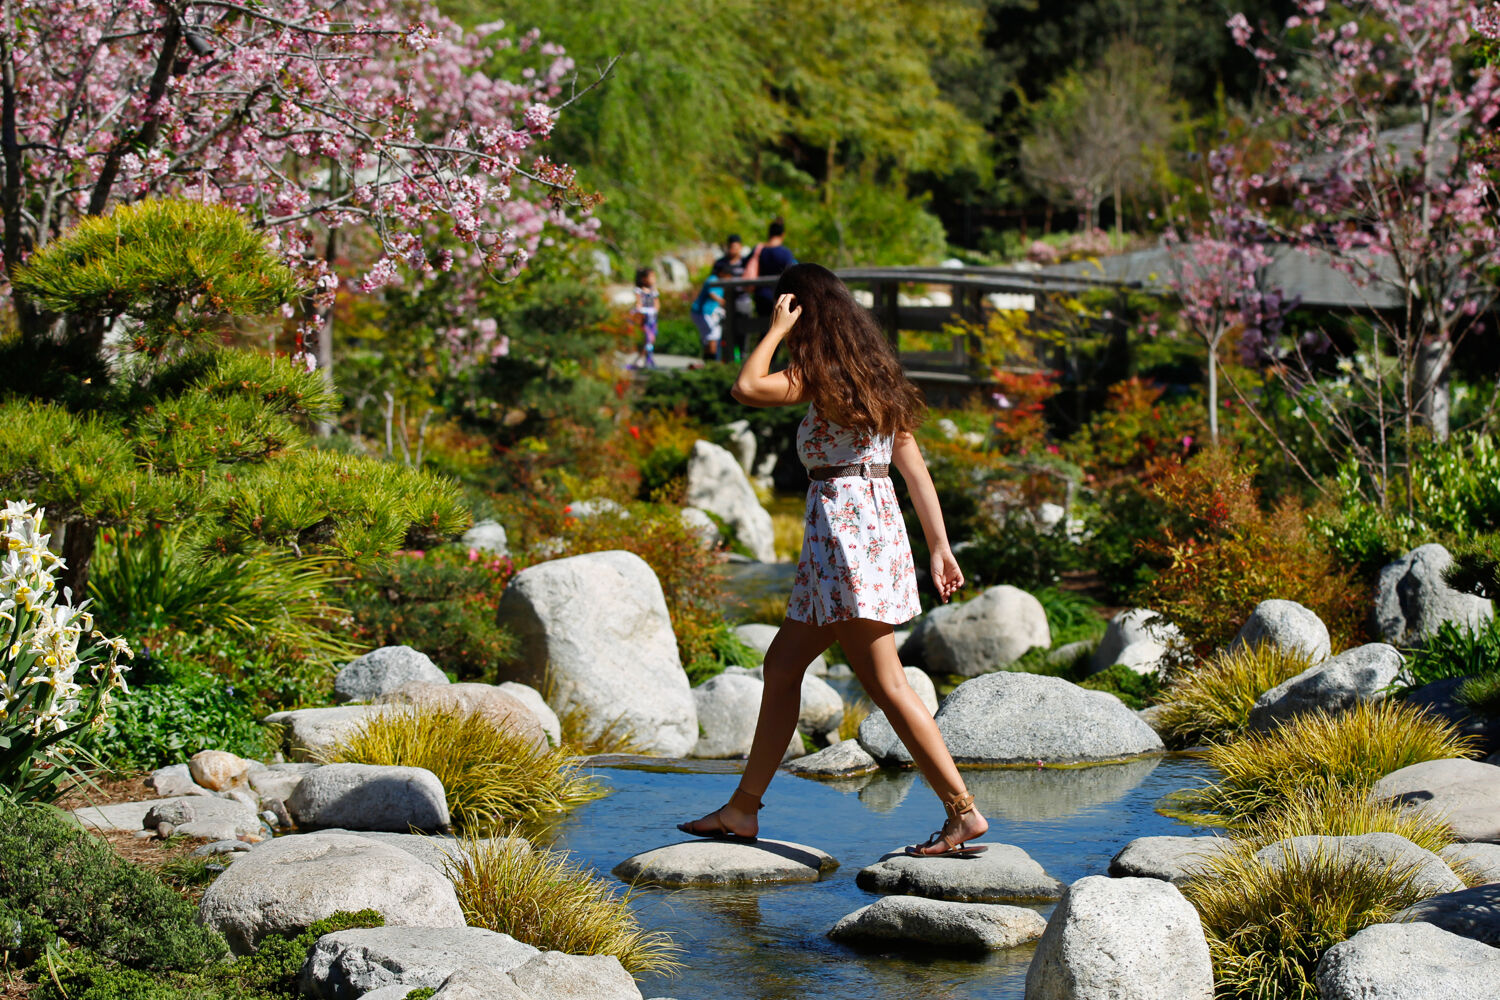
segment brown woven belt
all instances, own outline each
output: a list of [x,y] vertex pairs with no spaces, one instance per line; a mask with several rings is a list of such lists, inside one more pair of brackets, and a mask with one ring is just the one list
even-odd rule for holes
[[859,477],[867,479],[889,479],[889,463],[858,463],[845,465],[818,467],[808,470],[809,478],[813,481],[820,481],[844,477]]

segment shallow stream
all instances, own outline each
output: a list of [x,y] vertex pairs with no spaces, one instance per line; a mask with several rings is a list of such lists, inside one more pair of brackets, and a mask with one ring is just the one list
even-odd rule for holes
[[[818,847],[837,857],[842,866],[822,882],[788,886],[705,890],[640,890],[633,903],[647,928],[667,930],[684,949],[685,970],[675,978],[651,977],[641,983],[644,996],[702,1000],[901,1000],[952,1000],[1021,998],[1032,947],[1022,947],[975,960],[910,953],[860,952],[831,942],[824,934],[840,917],[879,898],[856,887],[856,872],[894,847],[924,839],[943,819],[938,801],[915,772],[881,772],[874,777],[825,783],[779,774],[765,798],[761,834]],[[1104,874],[1112,856],[1129,840],[1145,835],[1203,833],[1154,812],[1162,796],[1205,779],[1208,768],[1192,757],[1168,756],[1115,765],[1031,770],[965,770],[965,778],[992,826],[985,840],[1018,845],[1064,884],[1089,874]],[[721,805],[735,785],[738,762],[640,760],[595,769],[612,794],[578,809],[554,826],[555,844],[605,875],[628,856],[682,839],[672,825]]]

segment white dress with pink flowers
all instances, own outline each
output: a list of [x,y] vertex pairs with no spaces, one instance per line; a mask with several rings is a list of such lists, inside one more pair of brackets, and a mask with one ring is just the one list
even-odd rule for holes
[[[786,617],[819,625],[858,618],[900,625],[920,614],[913,557],[893,483],[889,478],[867,479],[857,475],[809,483],[803,542]],[[797,431],[798,456],[807,469],[863,463],[888,464],[892,457],[893,437],[848,428],[820,416],[811,404]]]

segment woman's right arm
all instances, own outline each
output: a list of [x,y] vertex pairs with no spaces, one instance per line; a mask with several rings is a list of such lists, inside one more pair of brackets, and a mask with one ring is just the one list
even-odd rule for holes
[[731,392],[732,397],[743,404],[756,407],[770,407],[805,402],[804,387],[785,370],[771,374],[770,366],[777,348],[800,316],[801,307],[795,304],[795,296],[782,294],[777,300],[769,330],[745,359]]

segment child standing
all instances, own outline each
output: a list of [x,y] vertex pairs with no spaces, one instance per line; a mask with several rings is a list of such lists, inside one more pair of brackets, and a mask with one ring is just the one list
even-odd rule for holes
[[690,308],[693,320],[699,331],[704,360],[720,361],[720,348],[722,341],[722,326],[726,303],[722,281],[731,266],[722,258],[714,263],[713,269]]
[[639,315],[643,341],[640,351],[629,367],[642,367],[655,368],[654,349],[658,329],[659,295],[656,286],[656,272],[650,268],[641,268],[636,271],[635,282],[636,303],[632,311],[632,315]]

